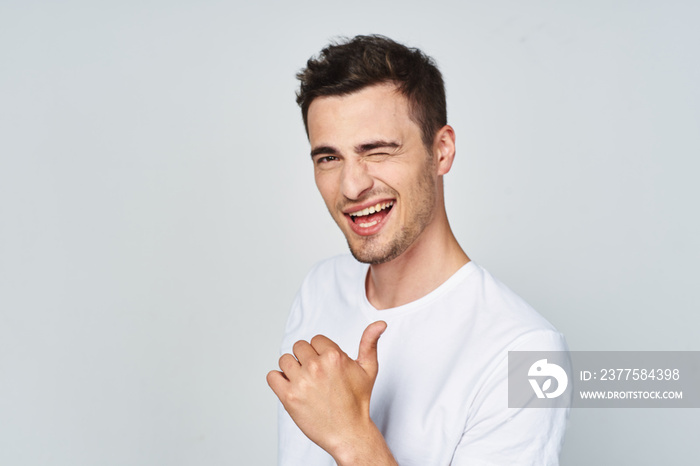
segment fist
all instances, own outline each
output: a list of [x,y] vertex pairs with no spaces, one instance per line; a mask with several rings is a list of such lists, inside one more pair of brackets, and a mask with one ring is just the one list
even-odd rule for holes
[[353,360],[333,341],[322,335],[315,336],[310,342],[298,341],[293,346],[294,355],[285,353],[279,360],[280,371],[271,371],[267,377],[268,383],[294,421],[306,436],[332,455],[346,443],[356,441],[360,442],[375,427],[369,416],[369,406],[372,389],[378,373],[377,344],[379,338],[386,328],[386,322],[379,321],[371,324],[365,329],[360,342],[357,360]]

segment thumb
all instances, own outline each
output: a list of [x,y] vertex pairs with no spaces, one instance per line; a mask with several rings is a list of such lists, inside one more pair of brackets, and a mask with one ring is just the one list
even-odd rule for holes
[[380,337],[387,328],[387,323],[383,321],[376,321],[369,325],[364,331],[360,342],[357,362],[373,380],[376,378],[378,371],[377,348],[377,344]]

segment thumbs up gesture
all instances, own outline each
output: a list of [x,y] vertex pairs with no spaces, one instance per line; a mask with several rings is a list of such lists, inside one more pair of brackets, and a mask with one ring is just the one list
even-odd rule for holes
[[343,352],[336,343],[322,335],[315,336],[310,342],[298,341],[293,346],[294,355],[284,354],[279,361],[280,371],[271,371],[267,376],[268,383],[294,421],[306,436],[333,456],[340,465],[356,462],[364,453],[370,453],[375,460],[380,453],[391,455],[383,438],[369,416],[369,406],[372,389],[378,373],[377,343],[387,324],[381,320],[368,325],[361,338],[357,360],[353,360]]

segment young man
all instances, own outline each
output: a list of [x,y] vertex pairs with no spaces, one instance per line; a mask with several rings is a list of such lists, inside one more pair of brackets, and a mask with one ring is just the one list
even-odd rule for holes
[[[290,312],[278,370],[269,372],[267,381],[282,403],[279,422],[280,464],[289,465],[459,465],[557,465],[568,410],[508,408],[507,390],[508,350],[565,350],[564,338],[526,303],[468,258],[452,234],[445,212],[442,177],[449,171],[455,156],[455,132],[447,123],[443,79],[430,58],[382,36],[359,36],[344,43],[329,46],[298,75],[301,85],[298,98],[311,146],[316,183],[328,209],[345,236],[353,256],[340,256],[320,263],[308,274]],[[360,345],[356,359],[345,354]]]

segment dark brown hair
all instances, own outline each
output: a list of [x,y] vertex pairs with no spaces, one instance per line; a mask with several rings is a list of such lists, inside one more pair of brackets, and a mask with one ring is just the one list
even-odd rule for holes
[[387,82],[395,82],[399,91],[408,99],[411,119],[421,128],[423,144],[430,150],[436,132],[447,123],[445,91],[442,76],[433,60],[417,49],[407,47],[381,35],[359,36],[330,44],[321,51],[319,55],[308,60],[306,68],[300,71],[297,76],[301,83],[297,96],[297,102],[301,108],[305,127],[308,135],[308,109],[314,99],[321,96],[347,95],[372,85]]

